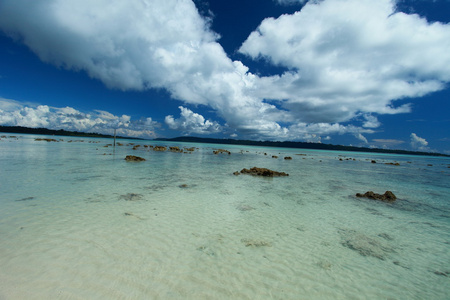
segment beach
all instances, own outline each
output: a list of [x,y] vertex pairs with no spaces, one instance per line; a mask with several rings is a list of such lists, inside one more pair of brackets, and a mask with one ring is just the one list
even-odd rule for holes
[[[114,148],[112,139],[2,134],[0,145],[0,299],[448,299],[450,288],[450,158],[439,157],[225,145],[128,140],[120,140]],[[286,173],[290,176],[270,177],[232,173],[253,167],[265,168]],[[391,190],[398,198],[393,202],[385,202],[354,196],[369,191],[380,193]],[[125,161],[127,155],[142,157],[145,161]],[[167,147],[161,151],[154,151],[156,146]],[[170,147],[178,147],[179,151],[170,151]]]

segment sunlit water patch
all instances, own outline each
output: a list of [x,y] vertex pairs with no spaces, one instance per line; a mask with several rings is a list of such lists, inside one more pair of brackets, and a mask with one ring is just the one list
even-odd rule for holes
[[[450,247],[449,160],[444,158],[272,148],[125,140],[122,146],[105,146],[113,141],[87,138],[71,143],[67,137],[54,137],[58,142],[35,141],[36,136],[24,135],[16,139],[1,138],[0,146],[0,299],[334,299],[448,299],[450,287]],[[255,166],[285,172],[290,176],[268,178],[232,173]],[[354,196],[370,190],[383,194],[388,189],[399,198],[392,204]],[[143,145],[161,146],[194,147],[194,151],[155,151]],[[144,162],[125,162],[127,154],[146,158]],[[214,153],[218,149],[225,149],[231,152]]]

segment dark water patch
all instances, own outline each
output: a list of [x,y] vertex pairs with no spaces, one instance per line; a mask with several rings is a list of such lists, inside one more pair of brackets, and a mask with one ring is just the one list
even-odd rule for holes
[[154,185],[144,187],[144,189],[149,190],[155,192],[164,190],[164,189],[169,186],[168,185],[152,184]]
[[145,218],[143,218],[140,216],[130,212],[126,212],[125,211],[124,216],[140,220],[145,220]]
[[143,200],[143,195],[141,194],[131,193],[127,193],[127,194],[119,196],[119,199],[129,201],[136,201]]
[[408,270],[411,268],[407,266],[406,266],[402,263],[399,261],[393,261],[393,264],[401,267]]
[[449,277],[450,275],[450,271],[434,271],[433,273],[436,275],[440,276]]
[[430,204],[426,203],[417,202],[406,199],[400,199],[400,200],[393,204],[392,207],[393,207],[400,210],[414,212],[433,214],[444,215],[450,215],[450,210],[444,207],[437,207]]
[[254,210],[257,209],[249,205],[245,204],[240,204],[236,206],[236,209],[240,211],[245,211],[243,212],[248,211]]
[[385,238],[375,237],[371,237],[359,232],[354,230],[342,229],[337,230],[341,236],[341,244],[345,247],[357,252],[358,253],[363,256],[368,256],[377,258],[381,260],[386,260],[391,253],[397,253],[394,249],[388,242]]
[[424,222],[412,221],[408,223],[411,224],[423,224],[429,226],[433,228],[441,228],[441,226],[434,224],[430,222]]
[[390,241],[394,240],[394,238],[388,234],[386,233],[381,233],[379,234],[378,235],[378,236],[386,240]]
[[24,198],[16,200],[14,201],[28,201],[33,200],[36,198],[34,197],[28,197]]

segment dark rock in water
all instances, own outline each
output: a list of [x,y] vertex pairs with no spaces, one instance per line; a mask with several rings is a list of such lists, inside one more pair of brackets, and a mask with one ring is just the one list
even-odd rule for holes
[[222,149],[219,149],[212,152],[215,154],[225,153],[229,155],[232,153],[230,151]]
[[357,192],[356,197],[363,197],[375,200],[380,200],[386,202],[394,202],[397,198],[391,191],[387,191],[383,194],[378,194],[373,192],[373,191],[369,191],[364,194],[358,193]]
[[57,140],[48,138],[36,138],[35,141],[41,141],[54,142],[58,142]]
[[374,160],[372,160],[371,163],[375,164],[377,162]]
[[288,156],[284,157],[285,160],[292,160],[292,157]]
[[155,151],[166,151],[167,149],[167,147],[163,146],[154,146],[153,149]]
[[183,149],[182,151],[179,147],[175,146],[172,146],[174,147],[169,147],[169,150],[172,152],[183,152]]
[[179,188],[188,188],[188,185],[186,184],[183,184],[179,185]]
[[245,168],[241,170],[240,173],[237,171],[232,174],[236,175],[243,174],[247,174],[255,176],[274,177],[285,176],[289,176],[289,174],[282,172],[274,171],[266,168],[262,168],[254,167],[250,169],[247,169]]
[[133,161],[137,162],[143,161],[147,160],[145,159],[144,158],[132,155],[127,155],[129,156],[126,156],[125,160],[128,161]]

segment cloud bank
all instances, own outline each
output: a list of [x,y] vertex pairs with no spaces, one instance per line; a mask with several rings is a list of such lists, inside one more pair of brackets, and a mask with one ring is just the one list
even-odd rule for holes
[[131,117],[126,115],[116,116],[108,112],[98,110],[91,113],[84,113],[70,107],[58,108],[45,105],[30,106],[26,106],[16,101],[0,98],[0,125],[9,126],[19,126],[35,128],[62,129],[71,131],[90,132],[113,135],[115,128],[118,135],[134,137],[149,138],[156,138],[155,129],[161,125],[149,118],[138,120],[131,120]]
[[173,115],[166,116],[165,122],[169,127],[171,129],[180,131],[186,134],[206,134],[217,133],[221,131],[221,126],[217,122],[213,122],[205,119],[201,114],[195,113],[191,110],[185,107],[179,106],[179,108],[181,111],[181,117],[178,119],[174,119]]
[[[0,4],[0,29],[25,44],[45,62],[71,70],[83,70],[90,76],[101,81],[110,88],[125,90],[142,90],[160,88],[167,90],[174,99],[182,100],[187,105],[206,105],[227,123],[223,125],[234,136],[268,139],[318,140],[328,135],[349,133],[364,142],[363,133],[370,133],[380,125],[376,115],[406,113],[412,109],[408,104],[397,106],[394,100],[422,96],[442,89],[450,80],[450,25],[429,22],[418,16],[395,12],[395,2],[388,0],[336,0],[310,1],[297,13],[263,20],[257,30],[251,33],[239,49],[240,53],[254,60],[262,59],[270,64],[287,68],[287,72],[264,77],[253,74],[242,62],[231,60],[220,44],[218,35],[210,29],[209,20],[202,18],[192,0],[102,0],[94,1],[44,0],[38,1],[16,0],[2,0]],[[166,125],[187,132],[214,132],[222,127],[213,121],[206,121],[184,108],[179,120],[167,115]]]

